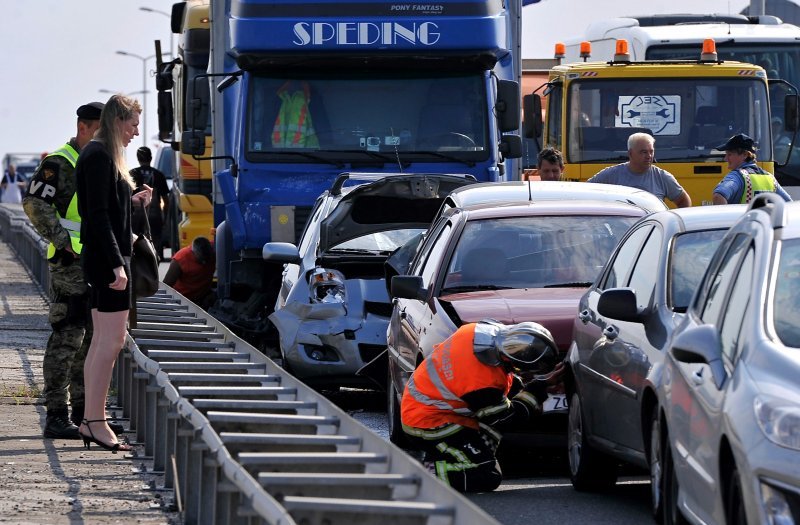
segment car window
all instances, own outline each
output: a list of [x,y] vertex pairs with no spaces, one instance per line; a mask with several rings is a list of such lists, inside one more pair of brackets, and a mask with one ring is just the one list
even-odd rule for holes
[[798,321],[800,317],[800,240],[793,239],[782,242],[773,307],[775,328],[777,335],[783,344],[795,348],[800,348],[800,325]]
[[300,238],[300,243],[298,249],[302,257],[305,254],[309,248],[311,241],[315,236],[310,234],[309,229],[313,227],[317,229],[319,228],[320,215],[323,211],[325,200],[324,196],[317,199],[315,206],[311,213]]
[[711,276],[704,302],[701,306],[700,317],[704,323],[720,326],[720,318],[725,302],[726,293],[732,283],[740,258],[747,244],[748,237],[743,234],[738,234],[731,243],[718,267]]
[[720,335],[723,354],[730,363],[734,363],[740,348],[739,341],[746,311],[748,307],[752,272],[753,272],[754,251],[752,245],[747,252],[739,270],[734,279],[733,286],[721,326]]
[[650,306],[656,285],[659,256],[661,252],[663,241],[663,234],[660,229],[656,227],[648,238],[641,250],[636,263],[631,273],[630,280],[628,284],[636,293],[637,305],[639,309],[644,309]]
[[533,288],[577,286],[587,287],[594,281],[613,248],[637,218],[598,215],[580,216],[536,216],[486,219],[469,221],[462,232],[447,266],[444,288],[454,291],[465,291],[469,289]]
[[632,267],[640,252],[640,247],[647,237],[653,228],[652,224],[645,224],[637,229],[627,236],[617,252],[613,261],[610,266],[603,283],[598,287],[602,290],[625,285],[629,269]]
[[439,232],[431,247],[431,249],[421,267],[421,274],[424,288],[430,288],[435,280],[437,275],[437,270],[440,266],[440,263],[448,243],[444,242],[435,242],[441,239],[446,238],[452,228],[452,223],[448,222]]
[[329,251],[349,251],[392,252],[410,240],[410,239],[424,231],[424,229],[418,228],[409,228],[376,232],[351,239],[331,247]]
[[717,230],[710,230],[685,232],[676,236],[670,253],[668,271],[668,291],[667,302],[675,312],[685,312],[698,285],[710,263],[714,253],[719,245],[727,230],[721,229]]
[[446,227],[451,227],[450,221],[446,219],[441,219],[432,225],[424,235],[424,237],[409,268],[409,275],[420,275],[420,269],[427,259],[433,247],[435,240],[439,238],[441,231]]

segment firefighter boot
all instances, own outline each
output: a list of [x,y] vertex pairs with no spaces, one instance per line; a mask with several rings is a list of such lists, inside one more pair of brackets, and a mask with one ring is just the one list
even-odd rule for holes
[[56,409],[47,411],[45,428],[44,429],[44,438],[71,439],[80,439],[80,435],[77,426],[73,424],[69,419],[67,409]]
[[[70,419],[73,424],[79,427],[82,422],[84,418],[84,405],[73,405],[71,414]],[[113,422],[109,420],[107,422],[110,428],[116,435],[120,435],[124,432],[124,428],[121,424]]]

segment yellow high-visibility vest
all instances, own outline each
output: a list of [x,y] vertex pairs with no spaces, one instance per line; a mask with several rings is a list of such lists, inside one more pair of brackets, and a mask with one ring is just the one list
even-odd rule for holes
[[[82,244],[80,238],[81,218],[78,212],[77,191],[73,196],[69,204],[65,217],[61,217],[56,209],[56,213],[59,218],[59,222],[68,232],[70,236],[71,244],[73,250],[76,254],[80,254],[82,250]],[[74,169],[75,168],[79,153],[70,144],[66,144],[47,156],[60,156],[66,159]],[[50,259],[55,255],[56,247],[50,242],[47,251],[47,258]]]

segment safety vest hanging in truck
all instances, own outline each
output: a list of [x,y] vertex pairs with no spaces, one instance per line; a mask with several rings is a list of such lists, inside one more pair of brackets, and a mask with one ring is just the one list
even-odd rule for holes
[[317,148],[319,144],[309,111],[310,95],[310,89],[307,82],[302,82],[302,89],[293,89],[293,81],[288,81],[278,90],[277,95],[282,102],[273,128],[272,141],[273,147],[294,148]]
[[[80,254],[82,250],[82,244],[80,239],[81,219],[78,210],[78,204],[77,193],[76,191],[70,201],[66,212],[66,216],[62,218],[56,209],[56,213],[59,218],[59,222],[67,231],[70,237],[72,250],[76,254]],[[74,169],[75,168],[79,153],[69,144],[66,144],[48,156],[60,156],[66,159]],[[56,248],[51,242],[47,249],[47,259],[51,259],[55,254]]]

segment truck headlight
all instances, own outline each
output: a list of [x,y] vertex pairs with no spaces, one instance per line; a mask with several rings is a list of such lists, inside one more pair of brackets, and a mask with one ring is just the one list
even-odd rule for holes
[[760,395],[754,399],[754,410],[760,429],[769,440],[778,445],[795,450],[800,450],[800,406],[782,399]]
[[346,298],[344,282],[345,279],[343,274],[336,270],[326,269],[317,267],[311,273],[309,280],[310,294],[312,302],[323,303],[344,303]]

